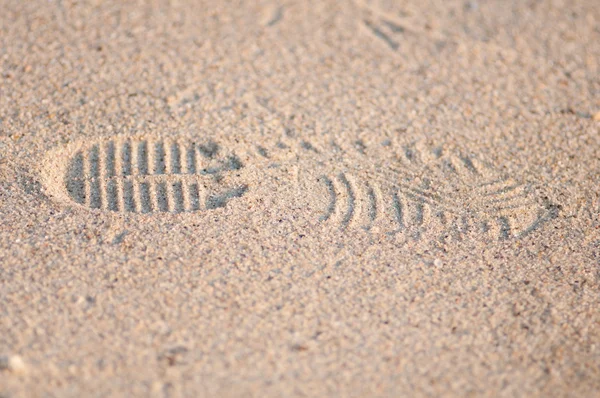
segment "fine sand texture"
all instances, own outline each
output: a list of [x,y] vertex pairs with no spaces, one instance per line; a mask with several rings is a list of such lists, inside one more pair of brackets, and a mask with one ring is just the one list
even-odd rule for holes
[[0,0],[0,397],[514,397],[600,397],[600,8],[598,0],[436,0],[194,1]]

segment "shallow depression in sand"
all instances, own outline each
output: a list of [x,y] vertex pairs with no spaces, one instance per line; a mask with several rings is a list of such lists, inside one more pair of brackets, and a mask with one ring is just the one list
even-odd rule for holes
[[133,139],[115,138],[54,155],[56,163],[61,166],[54,169],[59,172],[57,189],[71,201],[89,208],[120,212],[147,213],[164,212],[181,213],[224,207],[229,200],[243,196],[247,189],[247,185],[241,182],[233,182],[228,179],[245,166],[234,154],[226,153],[213,141],[199,142],[182,142],[169,140],[145,138]]
[[[351,229],[409,237],[417,240],[426,235],[437,240],[460,240],[481,237],[497,239],[520,238],[538,229],[557,216],[557,207],[539,200],[532,186],[499,173],[481,158],[459,148],[448,148],[439,143],[403,142],[365,143],[361,141],[343,145],[332,142],[317,142],[294,138],[255,146],[248,144],[223,144],[212,139],[188,140],[119,136],[101,141],[75,144],[51,153],[44,165],[45,182],[55,197],[88,208],[103,211],[151,214],[196,212],[224,207],[231,201],[241,199],[257,185],[265,183],[267,171],[278,173],[275,184],[296,186],[284,197],[277,197],[278,186],[262,192],[281,204],[284,212],[288,202],[299,196],[304,200],[307,216],[310,209],[319,211],[314,221],[326,228]],[[244,173],[248,165],[256,172],[252,177]],[[288,170],[297,170],[295,176]]]

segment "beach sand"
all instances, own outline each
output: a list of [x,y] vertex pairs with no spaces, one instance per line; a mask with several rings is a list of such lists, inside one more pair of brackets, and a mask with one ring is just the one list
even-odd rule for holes
[[0,397],[155,396],[159,397],[376,396],[600,396],[600,115],[600,8],[595,0],[553,1],[226,1],[0,1]]

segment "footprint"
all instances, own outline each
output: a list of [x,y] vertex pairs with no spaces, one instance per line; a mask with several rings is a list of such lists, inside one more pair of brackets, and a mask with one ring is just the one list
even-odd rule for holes
[[116,212],[147,213],[168,212],[175,213],[190,212],[225,207],[229,201],[243,196],[249,187],[237,179],[235,174],[245,166],[236,155],[211,140],[191,142],[161,139],[117,137],[87,145],[76,145],[52,153],[44,169],[47,188],[56,196],[89,208]]
[[[320,220],[341,229],[356,228],[383,231],[389,235],[401,234],[419,240],[423,235],[435,236],[442,240],[448,239],[457,240],[481,237],[500,239],[520,238],[536,230],[557,216],[558,207],[538,197],[534,186],[497,172],[487,163],[478,157],[448,146],[434,145],[421,142],[392,146],[386,142],[378,148],[369,147],[359,140],[335,162],[335,166],[322,164],[316,172],[315,167],[306,169],[304,178],[311,181],[305,189],[309,192],[320,192],[319,197],[323,204]],[[327,149],[316,149],[325,154]]]
[[[300,196],[305,203],[302,207],[307,214],[315,214],[314,223],[326,228],[333,228],[343,231],[354,230],[418,239],[428,236],[438,240],[491,239],[518,239],[544,226],[558,216],[558,207],[539,197],[534,186],[498,172],[482,158],[463,148],[421,141],[367,143],[360,140],[345,143],[308,141],[296,135],[285,134],[280,141],[258,145],[246,145],[209,139],[191,141],[143,137],[130,138],[122,136],[91,143],[77,143],[49,154],[42,168],[46,190],[55,198],[98,211],[155,214],[208,211],[224,207],[234,200],[241,200],[261,184],[267,184],[267,173],[278,173],[275,184],[296,186],[283,195]],[[278,186],[274,189],[260,191],[283,206],[294,201],[293,197],[278,197]],[[253,173],[245,173],[248,166]]]

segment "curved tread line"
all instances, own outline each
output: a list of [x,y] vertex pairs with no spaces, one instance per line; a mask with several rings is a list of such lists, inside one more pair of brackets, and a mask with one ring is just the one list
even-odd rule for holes
[[404,218],[404,210],[398,194],[398,191],[396,191],[392,193],[392,206],[394,213],[395,219],[398,225],[398,231],[401,231],[405,229]]
[[480,188],[487,189],[485,188],[496,184],[497,184],[506,182],[510,180],[510,177],[504,177],[476,185],[475,184],[474,188]]
[[86,198],[85,199],[86,192],[84,176],[84,163],[82,151],[78,151],[72,158],[67,168],[66,179],[66,188],[69,195],[76,203],[85,204]]
[[537,219],[524,230],[515,236],[517,238],[521,238],[538,229],[544,224],[549,221],[558,217],[558,207],[554,206],[544,212],[539,212]]
[[377,37],[384,41],[391,49],[395,51],[399,49],[399,44],[388,35],[379,28],[372,22],[364,18],[363,22],[366,27]]
[[422,226],[424,222],[424,218],[425,208],[424,210],[425,202],[423,201],[416,201],[415,203],[416,211],[415,209],[414,221],[417,226]]
[[105,147],[105,157],[106,161],[105,166],[105,178],[109,178],[114,176],[116,172],[116,167],[115,163],[116,159],[116,150],[115,146],[114,141],[109,141]]
[[100,209],[102,206],[102,196],[99,178],[100,174],[100,154],[99,145],[97,144],[92,146],[88,150],[88,154],[87,158],[89,178],[89,201],[88,206],[93,209]]
[[[508,205],[504,206],[492,206],[491,209],[492,209],[497,213],[502,211],[509,210],[519,209],[527,207],[539,207],[538,203],[533,200],[531,201],[519,204]],[[483,213],[490,215],[490,216],[494,216],[494,214],[490,213],[489,212],[490,209],[485,209],[487,210]]]
[[171,174],[182,174],[181,159],[181,148],[178,142],[171,142],[170,149],[170,170]]
[[526,192],[522,192],[515,195],[507,197],[503,197],[495,199],[486,200],[481,203],[494,204],[502,204],[516,201],[522,199],[528,199],[530,195]]
[[355,196],[351,185],[343,172],[338,175],[339,182],[340,181],[347,192],[347,207],[346,212],[341,222],[343,228],[345,228],[351,221],[353,217],[355,208]]
[[330,218],[335,211],[336,206],[337,196],[333,182],[327,176],[323,175],[318,179],[323,182],[328,190],[330,195],[330,202],[325,212],[319,219],[320,222],[326,221]]
[[470,171],[475,174],[480,174],[479,170],[475,167],[475,165],[472,160],[472,159],[467,156],[459,156],[465,167]]
[[377,206],[377,198],[374,190],[367,182],[366,185],[367,195],[369,200],[369,204],[368,213],[370,222],[372,223],[376,221],[378,209]]
[[523,184],[515,183],[515,184],[495,190],[495,191],[485,193],[484,196],[493,196],[505,194],[521,187],[522,187],[526,186]]

